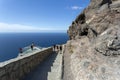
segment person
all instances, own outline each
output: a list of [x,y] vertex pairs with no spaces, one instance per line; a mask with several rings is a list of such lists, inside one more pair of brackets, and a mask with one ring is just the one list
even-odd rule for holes
[[22,48],[19,48],[19,52],[22,53],[23,53]]
[[32,42],[31,46],[31,50],[33,50],[34,46],[34,42]]
[[60,46],[56,45],[56,50],[57,54],[59,51],[59,47]]
[[56,45],[53,46],[53,51],[55,51]]
[[62,53],[62,45],[60,45],[60,53]]

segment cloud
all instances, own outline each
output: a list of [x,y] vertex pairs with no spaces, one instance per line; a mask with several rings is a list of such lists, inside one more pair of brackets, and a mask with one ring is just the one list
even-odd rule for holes
[[57,32],[62,31],[66,31],[64,29],[58,28],[48,27],[50,28],[46,27],[37,27],[29,26],[18,24],[12,24],[4,23],[0,22],[0,32],[50,32],[54,31],[52,32],[59,31]]
[[79,10],[83,9],[83,7],[77,6],[72,6],[71,9],[74,10]]

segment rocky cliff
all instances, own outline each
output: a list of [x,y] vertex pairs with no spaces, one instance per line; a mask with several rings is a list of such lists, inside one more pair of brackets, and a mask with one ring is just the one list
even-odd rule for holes
[[66,45],[66,49],[65,54],[71,54],[70,59],[71,57],[70,63],[71,73],[72,73],[74,77],[73,79],[76,80],[119,80],[120,78],[120,0],[91,0],[91,1],[88,7],[84,9],[82,13],[79,15],[77,17],[72,23],[70,27],[69,28],[68,33],[70,38],[70,42],[69,40]]
[[72,24],[69,28],[68,33],[70,37],[70,39],[74,39],[79,38],[82,36],[88,36],[90,39],[95,37],[99,35],[109,28],[112,27],[119,25],[120,25],[120,0],[91,0],[91,2],[89,6],[85,9],[84,10],[75,20],[75,21],[72,22]]

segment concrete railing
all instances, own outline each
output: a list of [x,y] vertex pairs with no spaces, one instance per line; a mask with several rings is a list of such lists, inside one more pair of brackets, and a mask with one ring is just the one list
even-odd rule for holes
[[22,56],[9,60],[4,62],[0,63],[0,80],[20,80],[21,79],[28,73],[33,69],[45,59],[46,57],[52,53],[52,49],[50,46],[49,48],[45,48],[45,49],[38,51],[36,51],[32,53]]

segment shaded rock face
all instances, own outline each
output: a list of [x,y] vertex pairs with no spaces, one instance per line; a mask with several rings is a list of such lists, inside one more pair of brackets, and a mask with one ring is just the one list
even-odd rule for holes
[[70,51],[68,52],[71,53],[71,71],[74,77],[74,80],[120,80],[120,0],[91,0],[91,2],[89,6],[74,20],[69,28],[68,33],[71,40],[67,42],[66,51]]

